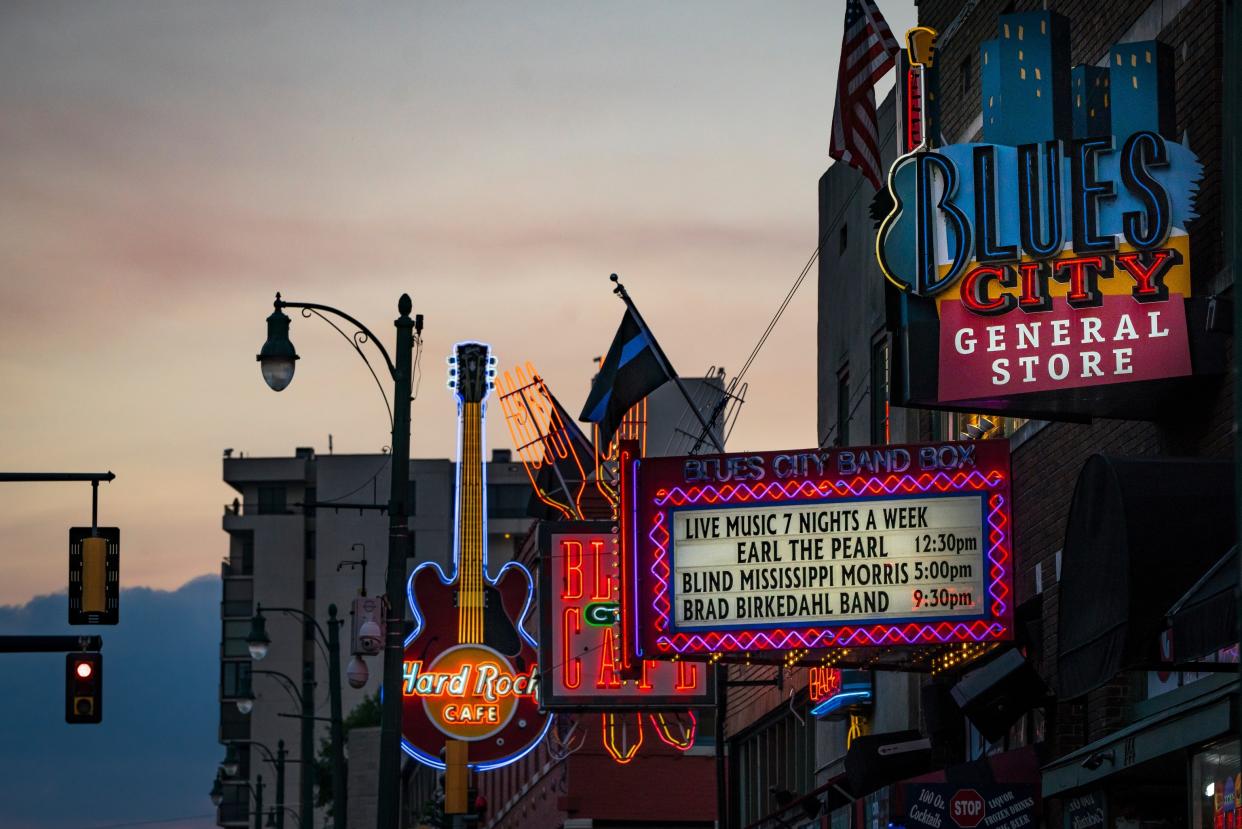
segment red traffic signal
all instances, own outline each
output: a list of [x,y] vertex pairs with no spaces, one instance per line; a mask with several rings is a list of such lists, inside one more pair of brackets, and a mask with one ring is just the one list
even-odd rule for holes
[[71,652],[66,655],[66,688],[65,692],[66,710],[66,722],[72,724],[96,724],[102,722],[102,654],[98,652]]

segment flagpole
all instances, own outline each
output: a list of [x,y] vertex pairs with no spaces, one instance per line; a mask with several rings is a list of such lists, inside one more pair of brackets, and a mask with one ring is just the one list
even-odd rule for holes
[[681,379],[672,368],[638,310],[624,287],[620,282],[617,273],[612,273],[610,279],[615,285],[614,291],[625,303],[634,316],[635,320],[652,345],[652,349],[666,374],[677,386],[680,392],[703,429],[712,442],[718,452],[723,454],[725,450],[690,396]]

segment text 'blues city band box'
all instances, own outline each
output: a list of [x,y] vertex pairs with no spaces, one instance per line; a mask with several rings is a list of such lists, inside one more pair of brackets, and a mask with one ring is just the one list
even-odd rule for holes
[[623,597],[623,648],[641,658],[682,658],[779,652],[992,642],[1013,638],[1009,445],[998,440],[663,458],[623,459],[620,529],[628,595]]

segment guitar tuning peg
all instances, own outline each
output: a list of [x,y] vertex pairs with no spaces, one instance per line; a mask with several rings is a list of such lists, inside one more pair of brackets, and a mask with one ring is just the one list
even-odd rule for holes
[[450,355],[446,358],[446,362],[450,365],[455,365],[457,361],[456,355]]

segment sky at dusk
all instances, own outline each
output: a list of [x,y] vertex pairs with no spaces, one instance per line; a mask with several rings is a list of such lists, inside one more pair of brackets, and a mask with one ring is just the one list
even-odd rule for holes
[[[219,513],[235,494],[221,482],[221,449],[282,456],[305,444],[325,453],[330,432],[337,452],[373,452],[389,442],[383,406],[372,380],[348,346],[322,322],[295,317],[291,336],[302,357],[292,386],[277,396],[262,383],[255,359],[273,294],[341,306],[390,339],[397,296],[408,291],[427,320],[421,389],[413,411],[413,455],[443,457],[453,454],[454,406],[443,384],[444,357],[456,340],[490,341],[503,369],[530,359],[575,414],[585,398],[595,356],[606,351],[623,309],[606,278],[618,271],[680,373],[699,376],[713,364],[737,371],[816,244],[816,182],[825,167],[844,2],[350,3],[32,2],[0,7],[0,469],[115,472],[118,480],[101,488],[101,523],[122,527],[122,583],[171,589],[214,568],[227,549]],[[815,278],[811,275],[748,375],[750,391],[730,448],[760,449],[815,445]],[[64,589],[67,527],[89,521],[88,485],[6,485],[0,513],[4,568],[0,605]],[[881,7],[897,33],[915,21],[913,4],[888,2]],[[488,443],[512,445],[496,406]]]

